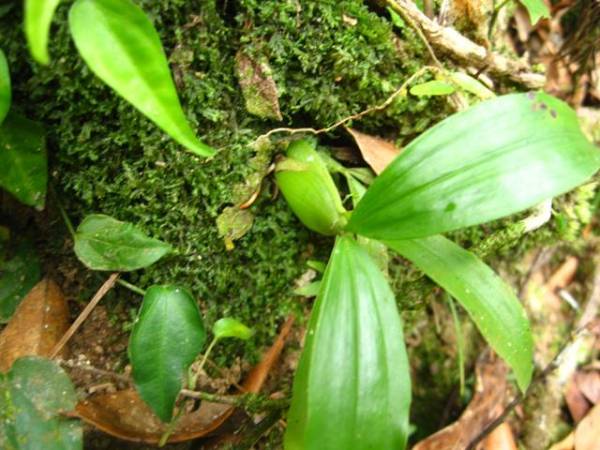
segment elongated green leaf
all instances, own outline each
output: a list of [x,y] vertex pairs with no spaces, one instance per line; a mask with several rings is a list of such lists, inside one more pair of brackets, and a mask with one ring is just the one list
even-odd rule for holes
[[390,241],[384,243],[411,261],[421,270],[453,296],[467,311],[489,344],[511,367],[515,373],[519,387],[524,391],[530,383],[533,370],[533,340],[528,320],[521,304],[512,291],[493,271],[473,254],[441,236],[434,236],[423,239]]
[[248,340],[253,335],[253,331],[241,322],[233,318],[226,317],[216,321],[213,326],[213,333],[216,339],[219,339],[231,337],[244,340]]
[[534,26],[541,18],[549,18],[551,17],[549,9],[544,0],[520,0],[527,10],[530,17],[531,22]]
[[69,16],[69,25],[76,46],[85,62],[96,75],[182,145],[195,154],[202,156],[211,156],[216,152],[198,139],[190,126],[181,107],[159,36],[145,13],[130,0],[77,0],[71,8]]
[[147,291],[131,335],[128,349],[135,385],[140,395],[162,421],[167,422],[171,421],[174,404],[181,387],[184,374],[202,349],[206,338],[206,332],[197,304],[190,292],[177,285],[151,286]]
[[127,271],[135,270],[149,266],[171,251],[171,246],[159,240],[148,237],[131,223],[119,221],[109,216],[100,214],[94,214],[86,217],[76,229],[74,250],[80,261],[92,270]]
[[16,361],[7,375],[0,374],[0,449],[27,450],[75,450],[83,448],[82,437],[82,428],[78,421],[66,419],[60,413],[73,410],[77,402],[74,387],[65,372],[54,362],[36,357],[25,357]]
[[13,257],[7,261],[0,261],[0,323],[7,322],[11,317],[21,301],[31,289],[41,279],[41,265],[39,259],[32,246],[29,242],[23,241],[16,248]]
[[50,60],[48,52],[48,42],[51,22],[55,11],[61,0],[25,0],[25,8],[24,12],[25,20],[25,32],[31,54],[36,61],[41,64],[47,65]]
[[410,93],[415,96],[440,96],[449,95],[457,91],[453,85],[443,81],[437,80],[433,80],[431,81],[425,82],[414,86],[410,88]]
[[7,61],[4,53],[0,48],[0,126],[5,118],[10,108],[12,95],[11,86],[10,75]]
[[493,220],[531,207],[544,200],[568,191],[585,181],[600,168],[600,151],[589,142],[581,132],[575,113],[562,101],[543,93],[509,95],[482,102],[443,121],[415,140],[377,177],[352,214],[347,229],[376,239],[403,239],[423,237]]
[[354,449],[401,450],[405,448],[408,429],[408,416],[410,400],[410,377],[401,324],[394,297],[384,277],[366,252],[350,237],[340,237],[337,241],[312,312],[307,332],[305,345],[294,380],[292,404],[288,416],[285,444],[287,450],[327,450]]
[[47,160],[45,144],[45,135],[41,126],[37,123],[10,112],[0,127],[0,182],[0,187],[4,188],[22,202],[39,210],[43,209],[45,204],[47,177]]

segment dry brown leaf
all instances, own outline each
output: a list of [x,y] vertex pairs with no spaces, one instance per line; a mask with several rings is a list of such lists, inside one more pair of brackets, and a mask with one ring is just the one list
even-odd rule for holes
[[[165,425],[156,417],[134,389],[128,389],[114,393],[97,395],[79,403],[71,416],[79,418],[110,435],[129,441],[157,444],[160,440],[165,431]],[[231,415],[235,409],[232,405],[203,401],[198,409],[182,416],[168,442],[172,443],[185,441],[205,436],[219,428]],[[266,351],[258,365],[254,367],[242,385],[244,392],[253,393],[258,393],[262,387],[269,373],[280,355],[293,323],[293,316],[286,321],[273,345]]]
[[517,450],[517,447],[511,427],[505,422],[497,427],[488,435],[484,441],[482,450]]
[[497,357],[487,355],[479,358],[476,368],[476,391],[470,403],[457,421],[415,445],[412,450],[432,450],[465,449],[476,436],[490,423],[498,417],[508,399],[508,385],[506,378],[508,370],[506,365]]
[[578,425],[575,431],[575,444],[574,446],[575,450],[600,450],[600,434],[598,430],[600,429],[600,405],[598,403]]
[[244,98],[247,111],[261,118],[268,119],[282,120],[281,112],[279,107],[277,87],[273,79],[270,67],[265,57],[261,57],[255,58],[251,57],[240,50],[236,55],[236,70],[242,92]]
[[595,370],[593,371],[582,371],[578,372],[575,376],[575,380],[580,391],[586,397],[588,401],[595,405],[600,403],[600,371]]
[[32,288],[20,304],[9,322],[0,335],[0,371],[8,371],[15,360],[27,355],[49,356],[52,350],[68,328],[68,318],[69,314],[67,302],[59,286],[52,280],[45,278]]
[[574,377],[568,383],[565,393],[565,401],[572,417],[576,424],[585,416],[591,407],[590,403],[582,393]]
[[571,283],[576,273],[579,263],[578,259],[573,256],[569,256],[553,274],[547,282],[545,287],[549,292],[553,292],[558,289],[564,289]]
[[356,130],[347,127],[348,132],[352,135],[365,161],[366,161],[376,174],[380,174],[387,166],[401,151],[395,147],[393,143],[377,137],[362,133]]

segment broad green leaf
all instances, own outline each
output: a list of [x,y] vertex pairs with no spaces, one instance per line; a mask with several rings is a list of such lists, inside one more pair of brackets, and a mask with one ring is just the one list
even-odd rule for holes
[[304,286],[294,289],[293,293],[296,295],[306,297],[316,297],[320,290],[321,280],[317,280],[310,283]]
[[18,244],[15,250],[14,256],[9,261],[0,261],[0,323],[6,322],[10,319],[20,302],[33,287],[41,278],[41,265],[38,257],[30,243],[25,241]]
[[378,449],[402,450],[406,446],[410,397],[410,375],[404,343],[401,321],[393,294],[380,270],[365,251],[349,237],[338,237],[310,318],[304,348],[294,380],[292,404],[289,413],[284,445],[287,450],[328,450],[351,449],[355,450]]
[[600,168],[600,151],[587,140],[580,130],[575,112],[560,100],[543,93],[507,95],[482,102],[441,122],[412,142],[375,180],[355,209],[347,226],[348,230],[376,239],[405,239],[423,237],[489,221],[527,209],[547,199],[569,191],[591,177]]
[[208,157],[216,154],[213,149],[199,140],[190,126],[180,104],[164,51],[157,32],[144,12],[130,0],[77,0],[70,9],[69,22],[71,33],[80,54],[92,71],[102,80],[182,145],[195,154]]
[[40,210],[44,209],[47,183],[47,160],[45,144],[45,134],[42,125],[10,112],[0,127],[0,168],[0,186],[8,191],[25,204]]
[[287,157],[277,163],[275,175],[277,183],[288,204],[304,225],[312,230],[325,235],[335,235],[345,224],[345,213],[339,193],[325,163],[315,148],[314,140],[305,139],[292,142],[287,149]]
[[515,373],[519,387],[524,391],[530,383],[533,370],[533,340],[528,319],[522,306],[510,287],[506,285],[496,273],[474,255],[442,236],[433,236],[428,238],[409,240],[385,241],[387,245],[411,261],[428,276],[441,286],[463,306],[477,326],[483,336],[494,350],[509,364]]
[[61,0],[25,0],[24,8],[25,24],[25,32],[31,54],[38,63],[45,65],[49,64],[48,43],[51,22],[55,11]]
[[0,448],[19,450],[74,450],[83,449],[82,428],[78,421],[64,418],[61,413],[73,410],[77,402],[75,390],[66,373],[55,362],[37,357],[25,357],[16,361],[6,375],[0,374]]
[[100,214],[94,214],[86,217],[76,229],[74,250],[80,261],[89,268],[93,270],[122,271],[131,271],[149,266],[171,251],[171,246],[159,240],[148,237],[131,223],[119,221],[109,216]]
[[147,291],[130,337],[128,352],[132,367],[132,374],[136,388],[143,399],[163,422],[171,421],[175,401],[181,388],[185,373],[203,348],[206,337],[206,331],[196,302],[189,291],[177,285],[151,286]]
[[534,26],[541,18],[551,18],[550,11],[544,0],[520,0],[523,5],[527,10],[530,17],[531,22]]
[[225,317],[216,321],[213,326],[213,333],[216,339],[219,339],[231,337],[244,340],[248,340],[253,334],[253,330],[234,318]]
[[410,94],[417,96],[440,96],[449,95],[457,91],[453,85],[443,81],[437,80],[433,80],[431,81],[425,82],[414,86],[410,88]]
[[11,87],[10,74],[7,61],[4,53],[0,48],[0,126],[5,118],[10,108],[12,95]]

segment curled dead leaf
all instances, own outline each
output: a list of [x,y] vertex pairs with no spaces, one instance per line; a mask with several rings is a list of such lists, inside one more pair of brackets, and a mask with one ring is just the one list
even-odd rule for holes
[[506,376],[508,371],[507,366],[497,357],[484,354],[479,359],[476,366],[476,390],[470,403],[457,421],[416,444],[412,450],[427,450],[464,449],[474,440],[485,427],[500,415],[504,406],[507,402],[509,390]]
[[356,130],[346,127],[347,131],[352,135],[365,161],[366,161],[376,174],[380,174],[387,166],[400,152],[400,150],[396,148],[394,144],[381,138],[362,133]]
[[[121,439],[136,442],[142,442],[150,444],[157,444],[166,430],[165,425],[156,417],[134,389],[128,389],[114,393],[96,395],[78,404],[71,416],[79,418],[106,433]],[[202,437],[214,432],[231,416],[235,409],[232,405],[203,401],[199,408],[182,416],[168,441],[170,443],[180,442]],[[245,393],[258,393],[262,387],[267,377],[282,351],[287,337],[293,324],[293,316],[286,321],[272,346],[266,351],[261,360],[250,372],[242,386]]]
[[59,286],[52,279],[45,278],[33,287],[20,304],[9,322],[0,335],[0,372],[8,371],[15,360],[25,355],[49,356],[56,344],[61,338],[69,326],[68,321],[69,314],[67,302]]
[[598,404],[590,411],[584,419],[580,422],[575,431],[574,446],[575,450],[600,450],[600,441],[598,433],[598,429],[600,429],[600,404]]

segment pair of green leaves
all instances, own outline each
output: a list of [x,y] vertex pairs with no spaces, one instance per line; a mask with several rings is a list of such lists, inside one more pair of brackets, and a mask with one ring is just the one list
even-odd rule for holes
[[[519,300],[492,270],[476,257],[438,234],[492,220],[524,210],[544,200],[568,191],[585,181],[600,168],[600,152],[581,134],[575,113],[564,103],[543,93],[510,95],[489,100],[445,120],[412,142],[369,187],[356,206],[345,229],[368,238],[379,240],[413,262],[461,303],[490,344],[514,370],[519,387],[525,391],[531,379],[533,368],[533,344],[529,324]],[[398,400],[398,385],[409,384],[407,369],[392,380],[385,375],[391,365],[405,363],[401,355],[386,352],[402,340],[402,332],[384,321],[374,322],[375,311],[358,313],[362,299],[370,297],[372,309],[383,308],[387,296],[381,293],[386,282],[376,270],[364,270],[347,238],[339,238],[319,292],[309,327],[306,346],[296,377],[286,440],[286,448],[404,448],[398,420],[408,415],[408,401],[400,402],[397,411],[380,417],[367,435],[357,434],[363,422],[370,424],[368,414],[386,410],[389,398]],[[364,353],[360,350],[367,345],[371,353],[377,356],[377,372],[361,366]],[[361,388],[363,371],[376,396],[364,396]],[[340,267],[341,253],[352,262]],[[386,430],[396,430],[395,438],[387,440]],[[381,289],[377,295],[372,295],[373,282]]]
[[[168,422],[172,419],[173,409],[187,371],[205,345],[206,330],[196,301],[187,289],[174,285],[154,285],[147,290],[130,338],[129,355],[133,370],[132,374],[138,392],[162,421]],[[131,223],[123,222],[106,215],[96,214],[85,217],[74,234],[76,256],[88,267],[93,270],[130,271],[147,267],[171,251],[171,247],[162,241],[149,237]],[[214,338],[211,347],[220,339],[232,337],[246,340],[251,337],[252,331],[234,318],[224,318],[215,322],[213,329]]]
[[[196,155],[208,157],[214,155],[214,150],[197,138],[182,110],[164,51],[157,32],[144,12],[130,0],[77,0],[71,7],[69,18],[70,30],[76,46],[85,62],[98,77],[166,132],[175,140]],[[25,31],[32,55],[41,64],[49,64],[48,39],[51,21],[59,0],[25,0]]]
[[82,427],[78,421],[64,418],[61,414],[73,410],[77,402],[75,390],[67,374],[54,362],[37,357],[24,357],[16,361],[7,374],[0,373],[0,448],[20,450],[77,450],[83,448]]

